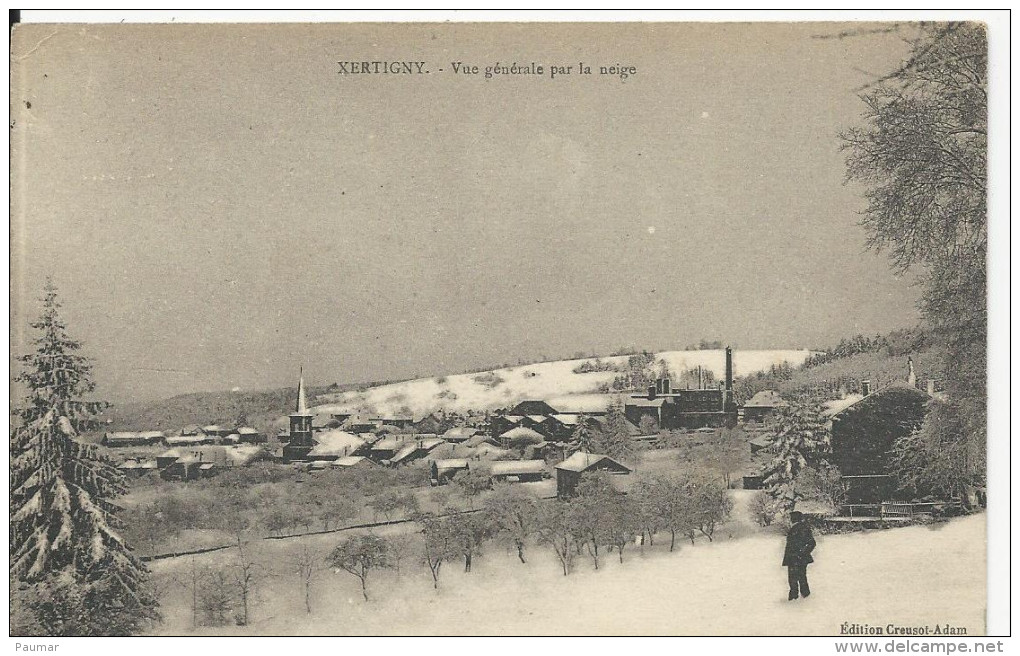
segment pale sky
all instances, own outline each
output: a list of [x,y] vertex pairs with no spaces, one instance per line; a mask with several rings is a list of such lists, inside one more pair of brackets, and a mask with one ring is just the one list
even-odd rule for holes
[[[114,401],[160,397],[189,391],[268,388],[294,384],[300,365],[312,385],[454,373],[471,368],[618,348],[677,349],[706,337],[744,348],[820,348],[857,333],[875,334],[917,323],[916,289],[893,273],[884,254],[866,253],[857,214],[865,205],[861,186],[846,186],[837,133],[862,121],[856,88],[900,63],[913,30],[840,39],[814,39],[850,28],[832,24],[368,25],[255,26],[21,26],[13,42],[12,348],[24,351],[25,321],[36,315],[45,277],[50,274],[58,287],[71,333],[95,360],[99,395]],[[338,75],[338,60],[425,61],[428,75]],[[545,76],[458,76],[450,63],[537,63],[547,68]],[[627,79],[599,74],[598,65],[636,65],[638,73]],[[548,78],[551,63],[572,64],[573,75]],[[576,75],[577,61],[593,65],[593,75]]]

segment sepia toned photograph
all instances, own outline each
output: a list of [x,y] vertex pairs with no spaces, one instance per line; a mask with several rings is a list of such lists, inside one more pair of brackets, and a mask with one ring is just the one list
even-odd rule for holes
[[988,266],[989,30],[978,21],[753,21],[738,22],[338,22],[202,24],[30,23],[12,25],[10,52],[10,636],[29,646],[71,636],[816,636],[890,640],[988,637],[989,508],[1009,503],[989,481],[989,447],[1010,435],[988,430]]

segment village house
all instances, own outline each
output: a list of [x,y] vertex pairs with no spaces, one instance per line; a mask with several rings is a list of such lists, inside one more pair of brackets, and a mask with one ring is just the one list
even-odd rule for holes
[[540,481],[549,476],[544,460],[513,460],[511,461],[500,461],[492,463],[490,470],[490,476],[493,483],[500,482],[514,483],[521,482],[533,482]]
[[235,432],[234,428],[215,424],[203,426],[202,431],[207,435],[219,438],[225,437]]
[[405,415],[396,415],[392,416],[387,416],[378,418],[379,424],[383,426],[391,426],[400,430],[405,430],[411,428],[414,422],[413,417]]
[[750,451],[752,455],[759,453],[771,446],[771,439],[766,435],[761,435],[754,438],[749,441]]
[[412,427],[415,432],[422,433],[438,433],[442,431],[445,418],[436,413],[430,413],[418,418],[413,422]]
[[165,444],[170,447],[189,447],[215,444],[217,438],[212,435],[208,435],[203,432],[199,432],[194,434],[171,436],[165,438]]
[[380,428],[381,424],[369,417],[362,415],[354,415],[347,418],[342,426],[344,430],[355,434],[362,433],[375,432]]
[[208,462],[203,462],[199,464],[197,474],[198,478],[210,478],[219,473],[219,469],[216,463]]
[[473,427],[463,426],[449,428],[441,437],[446,441],[452,443],[462,443],[473,437],[481,432],[479,429]]
[[631,473],[631,468],[606,455],[585,453],[579,451],[555,466],[557,481],[557,497],[562,498],[568,498],[574,495],[578,483],[584,473],[602,471],[615,475],[625,475]]
[[109,432],[105,433],[101,440],[101,444],[110,448],[133,446],[149,446],[153,445],[164,444],[166,438],[163,432],[159,431],[136,431],[132,432],[124,431],[119,432]]
[[371,460],[364,456],[345,456],[337,459],[329,463],[332,469],[341,469],[343,470],[354,469],[376,466]]
[[442,485],[448,482],[459,473],[463,471],[469,471],[470,467],[467,459],[440,459],[432,462],[430,466],[430,483],[434,486]]
[[[646,417],[651,418],[655,423],[656,428],[663,426],[663,415],[662,410],[667,401],[666,397],[660,396],[656,396],[656,398],[641,398],[635,397],[628,400],[625,406],[625,415],[629,421],[636,425],[641,425],[641,421]],[[668,381],[661,389],[669,389]]]
[[870,503],[889,500],[895,493],[896,483],[892,468],[892,448],[897,439],[908,436],[920,427],[927,412],[931,394],[905,382],[896,382],[872,393],[869,380],[862,384],[863,395],[858,399],[837,409],[830,414],[830,462],[840,470],[849,503]]
[[434,434],[429,435],[417,435],[409,436],[404,445],[388,459],[390,465],[406,464],[427,456],[434,449],[443,443],[443,440]]
[[240,433],[232,433],[228,435],[221,438],[218,443],[224,445],[236,445],[240,444]]
[[550,425],[548,422],[549,417],[541,415],[525,415],[519,425],[519,426],[536,432],[546,437],[549,437]]
[[354,414],[354,412],[347,410],[331,410],[330,415],[342,424]]
[[316,432],[340,428],[342,423],[331,413],[325,413],[321,412],[313,415],[312,426],[313,432]]
[[763,423],[776,409],[790,406],[775,390],[764,390],[757,393],[741,407],[741,417],[744,422],[749,423]]
[[307,459],[317,461],[333,461],[343,457],[354,455],[366,447],[365,441],[358,436],[348,432],[335,429],[316,435],[314,439],[316,443],[306,456]]
[[557,442],[567,442],[571,440],[576,429],[580,425],[585,421],[590,428],[596,428],[598,425],[598,416],[587,416],[579,414],[566,414],[558,413],[548,417],[545,423],[545,427],[550,440]]
[[498,440],[501,447],[505,449],[512,448],[522,448],[531,445],[542,443],[546,441],[546,436],[530,428],[519,426],[509,430],[498,436]]
[[490,422],[490,435],[496,437],[520,425],[524,418],[523,416],[510,414],[498,414],[493,416]]
[[[156,456],[151,467],[160,471],[164,479],[192,480],[201,476],[209,476],[214,475],[224,469],[247,466],[256,459],[259,449],[255,445],[227,446],[213,446],[205,445],[197,449],[172,448]],[[200,468],[204,464],[211,464],[216,466]]]
[[172,448],[158,455],[155,460],[159,470],[163,470],[185,454],[180,448]]
[[379,463],[387,461],[395,455],[399,450],[405,446],[405,436],[397,435],[399,436],[387,436],[377,440],[371,446],[369,450],[369,456],[375,461]]
[[154,471],[158,471],[158,467],[156,461],[152,459],[146,460],[132,459],[128,459],[118,465],[118,469],[127,476],[132,477],[140,477],[146,474]]
[[237,429],[240,443],[260,444],[266,442],[266,437],[253,427],[241,427]]
[[176,480],[185,481],[197,479],[199,476],[199,467],[202,463],[199,457],[193,454],[188,454],[181,457],[177,458],[165,468],[161,470],[161,477],[167,480]]
[[507,412],[511,415],[524,416],[532,415],[545,417],[551,415],[556,414],[557,410],[555,409],[545,401],[541,400],[525,400],[520,402]]

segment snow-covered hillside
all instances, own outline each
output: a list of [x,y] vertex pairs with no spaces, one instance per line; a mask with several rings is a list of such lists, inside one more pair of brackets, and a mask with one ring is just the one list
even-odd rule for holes
[[[441,409],[449,411],[486,410],[509,406],[523,399],[543,399],[596,392],[600,384],[609,384],[621,372],[613,371],[573,373],[577,367],[593,358],[539,363],[484,372],[413,380],[376,387],[363,392],[348,392],[319,398],[316,412],[349,411],[389,414],[409,411],[414,414],[423,414]],[[797,367],[812,353],[807,350],[734,351],[734,376],[744,376],[785,362]],[[665,360],[671,371],[680,372],[699,366],[712,372],[718,381],[724,377],[725,358],[723,350],[696,350],[692,351],[671,351],[655,354],[656,359]],[[603,357],[600,362],[625,368],[629,356]]]
[[[720,526],[715,543],[699,538],[695,547],[684,541],[675,553],[667,553],[668,535],[643,553],[637,546],[627,548],[623,565],[612,553],[595,572],[588,557],[578,558],[575,572],[564,578],[549,547],[530,546],[526,566],[518,562],[515,551],[493,544],[478,556],[470,574],[456,560],[443,565],[439,590],[434,590],[427,569],[408,561],[397,571],[379,572],[369,584],[371,602],[363,602],[357,579],[345,573],[329,570],[318,575],[312,589],[312,613],[305,612],[301,582],[295,574],[277,576],[260,598],[253,626],[203,630],[214,634],[326,635],[838,635],[844,622],[884,627],[962,626],[969,636],[984,634],[986,597],[985,515],[974,515],[939,524],[839,535],[819,535],[809,578],[813,593],[810,598],[788,603],[786,573],[781,565],[784,537],[739,523]],[[276,566],[289,562],[302,543],[323,554],[344,539],[334,533],[297,540],[263,541],[257,556]],[[159,632],[174,635],[191,632],[190,597],[185,586],[170,586],[161,607],[167,622]],[[153,563],[157,576],[185,578],[191,561],[181,558]],[[228,567],[235,555],[229,550],[198,556],[199,566]]]

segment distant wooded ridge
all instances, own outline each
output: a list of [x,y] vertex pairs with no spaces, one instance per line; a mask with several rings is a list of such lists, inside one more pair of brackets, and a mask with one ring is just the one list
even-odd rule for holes
[[[232,423],[249,425],[272,433],[274,421],[290,412],[296,400],[296,392],[293,386],[269,390],[198,392],[177,395],[168,399],[124,403],[113,407],[104,416],[106,430],[176,430],[189,424]],[[855,336],[844,339],[829,349],[812,349],[816,354],[809,357],[804,366],[791,369],[809,368],[869,352],[883,358],[926,350],[930,345],[930,336],[920,328],[907,328],[872,337]],[[325,394],[359,391],[403,381],[373,381],[369,382],[309,386],[309,396],[313,398]],[[607,355],[576,353],[565,360],[604,358],[638,354],[646,351],[636,348],[618,348]],[[512,365],[505,364],[487,369],[475,368],[462,374],[484,373],[510,367],[563,360],[522,361]],[[684,350],[714,350],[719,341],[701,340],[697,347]],[[841,376],[855,369],[852,365],[841,368]],[[888,363],[894,369],[897,363]]]

